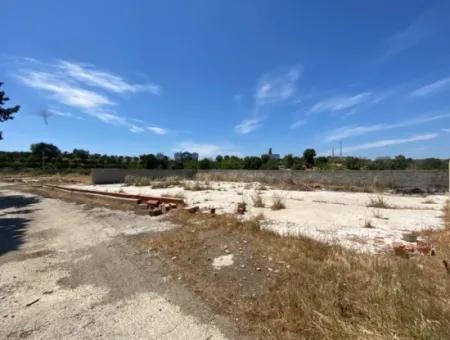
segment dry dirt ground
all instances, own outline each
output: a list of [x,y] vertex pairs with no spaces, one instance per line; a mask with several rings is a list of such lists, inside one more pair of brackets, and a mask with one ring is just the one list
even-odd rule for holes
[[[252,218],[261,214],[265,217],[260,227],[283,236],[306,236],[322,242],[337,243],[349,249],[370,253],[390,251],[393,242],[402,240],[413,231],[444,229],[442,211],[449,196],[436,194],[427,196],[415,195],[402,195],[385,192],[380,194],[357,192],[337,192],[322,190],[313,191],[281,190],[257,183],[225,182],[180,181],[167,188],[152,187],[158,185],[134,186],[122,184],[92,185],[72,185],[72,187],[103,191],[159,196],[182,196],[188,204],[207,209],[216,208],[217,213],[235,213],[238,202],[246,202],[247,212],[243,218]],[[272,210],[271,205],[277,196],[284,204],[284,209]],[[258,196],[263,206],[256,206],[255,200]]]
[[214,339],[239,338],[233,325],[225,319],[217,316],[184,286],[177,276],[169,273],[159,260],[148,252],[135,247],[130,240],[138,233],[157,234],[172,229],[174,225],[165,220],[135,215],[131,213],[91,207],[14,191],[5,184],[0,184],[0,338],[62,339],[99,338],[192,339]]

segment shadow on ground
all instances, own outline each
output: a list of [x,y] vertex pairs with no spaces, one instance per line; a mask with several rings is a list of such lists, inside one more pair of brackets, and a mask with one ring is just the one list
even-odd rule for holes
[[29,214],[34,210],[29,208],[29,206],[39,202],[38,197],[28,197],[20,195],[0,195],[0,210],[15,208],[18,209],[9,212],[1,211],[0,218],[0,256],[10,251],[17,250],[24,241],[25,231],[30,219],[23,217],[4,217],[4,216],[21,214],[25,215]]

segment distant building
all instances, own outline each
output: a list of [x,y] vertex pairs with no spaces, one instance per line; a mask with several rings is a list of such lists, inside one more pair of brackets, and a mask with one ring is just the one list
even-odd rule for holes
[[174,158],[175,160],[180,162],[189,161],[198,161],[199,155],[198,153],[194,152],[193,153],[187,152],[178,152],[174,153]]
[[281,158],[280,154],[271,154],[270,157],[270,159],[277,160],[279,160]]
[[376,157],[375,160],[389,160],[392,158],[389,156],[378,156],[380,157]]

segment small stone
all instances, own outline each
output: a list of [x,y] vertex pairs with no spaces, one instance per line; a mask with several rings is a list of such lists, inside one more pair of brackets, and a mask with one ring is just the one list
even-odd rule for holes
[[243,264],[241,264],[241,268],[245,268],[245,265]]
[[247,240],[244,239],[243,242],[245,244],[247,244]]
[[175,260],[177,259],[177,256],[174,256],[170,259]]
[[230,252],[230,250],[229,249],[225,249],[225,253],[229,254]]
[[261,271],[261,268],[259,267],[256,268],[257,271]]

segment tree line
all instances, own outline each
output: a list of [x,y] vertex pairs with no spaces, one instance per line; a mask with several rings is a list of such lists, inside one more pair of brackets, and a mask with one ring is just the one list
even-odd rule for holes
[[287,154],[283,157],[273,156],[271,149],[266,153],[259,156],[252,156],[240,157],[233,155],[219,155],[212,159],[208,158],[198,159],[188,152],[184,152],[182,157],[176,160],[161,153],[153,154],[145,154],[138,156],[122,156],[93,153],[82,149],[74,149],[70,152],[63,152],[56,145],[45,143],[32,144],[29,152],[8,152],[0,151],[0,168],[18,169],[31,168],[49,170],[69,170],[97,168],[166,169],[240,169],[257,170],[261,169],[270,170],[284,169],[301,170],[309,169],[324,170],[337,170],[341,169],[360,170],[387,170],[420,169],[427,170],[448,168],[448,160],[434,158],[420,159],[407,158],[402,155],[391,158],[377,159],[373,160],[365,158],[351,157],[331,157],[317,156],[314,149],[307,149],[300,155]]

